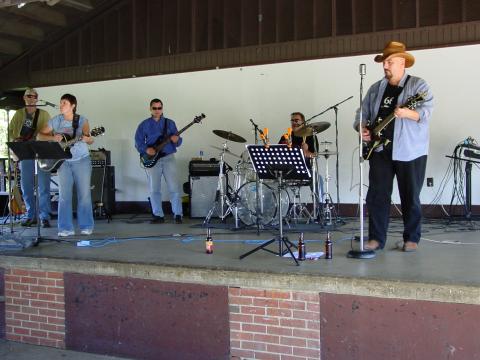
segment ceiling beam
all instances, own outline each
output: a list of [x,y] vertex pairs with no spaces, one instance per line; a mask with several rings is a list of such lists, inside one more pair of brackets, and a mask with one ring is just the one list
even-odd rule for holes
[[44,1],[42,0],[0,0],[0,8],[3,8],[17,6],[23,3],[24,4],[32,2]]
[[0,54],[10,55],[14,55],[15,56],[19,55],[23,52],[23,48],[21,44],[18,42],[6,39],[0,39]]
[[65,27],[67,24],[67,20],[65,15],[58,11],[52,9],[52,8],[37,4],[29,4],[21,8],[12,7],[9,11],[10,13],[43,23],[59,27]]
[[44,41],[44,32],[41,28],[25,23],[16,20],[4,19],[0,24],[0,34],[6,34],[11,35],[17,37],[29,39],[37,41]]
[[89,0],[62,0],[60,3],[65,6],[68,6],[74,8],[78,10],[87,12],[92,10],[95,8],[94,7]]

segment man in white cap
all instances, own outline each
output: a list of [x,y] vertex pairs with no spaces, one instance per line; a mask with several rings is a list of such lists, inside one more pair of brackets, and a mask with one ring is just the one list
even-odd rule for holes
[[[395,118],[382,132],[383,145],[379,146],[373,150],[369,159],[369,187],[366,200],[369,217],[369,240],[363,247],[368,250],[379,250],[384,248],[386,242],[394,177],[397,177],[404,226],[403,241],[397,242],[397,248],[406,252],[416,251],[421,235],[421,211],[420,194],[424,181],[429,143],[429,125],[433,108],[433,96],[429,86],[423,79],[408,75],[405,70],[414,64],[415,58],[406,51],[406,47],[402,42],[391,41],[385,47],[382,54],[375,57],[375,62],[382,63],[385,77],[370,87],[363,101],[362,112],[361,136],[365,143],[373,140],[372,128],[393,113]],[[414,107],[403,107],[410,97],[418,94],[423,94],[423,100]],[[354,126],[358,130],[360,114],[358,110]]]
[[[41,129],[48,124],[50,117],[49,112],[37,108],[38,94],[36,90],[32,88],[27,88],[23,98],[26,106],[16,112],[11,121],[9,127],[9,137],[10,141],[22,141],[35,140],[39,129]],[[20,163],[21,185],[23,198],[26,206],[27,217],[20,225],[29,227],[37,224],[36,213],[36,202],[34,194],[34,177],[35,167],[34,160],[22,160]],[[38,170],[39,217],[41,221],[42,227],[51,227],[49,222],[51,206],[50,197],[50,173]]]

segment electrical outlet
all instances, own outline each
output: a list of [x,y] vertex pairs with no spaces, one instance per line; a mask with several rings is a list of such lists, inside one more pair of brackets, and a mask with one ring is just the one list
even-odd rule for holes
[[428,177],[427,180],[427,187],[433,187],[434,185],[434,181],[433,177]]

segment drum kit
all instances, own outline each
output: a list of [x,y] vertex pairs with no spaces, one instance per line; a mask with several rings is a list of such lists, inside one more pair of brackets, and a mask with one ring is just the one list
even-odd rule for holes
[[[214,134],[224,139],[222,146],[210,146],[220,151],[219,176],[214,206],[208,212],[203,225],[209,224],[213,213],[219,214],[219,218],[224,222],[229,214],[233,214],[235,221],[235,228],[239,228],[239,219],[245,226],[258,225],[274,225],[278,222],[276,180],[259,180],[247,150],[240,154],[236,154],[229,149],[228,142],[247,143],[246,139],[230,131],[218,130],[213,130]],[[331,142],[326,141],[318,143],[323,147],[321,151],[315,150],[311,163],[312,183],[287,183],[281,193],[280,199],[282,212],[281,216],[289,226],[291,222],[297,223],[301,221],[310,222],[320,222],[326,225],[331,225],[335,210],[329,191],[329,183],[330,179],[328,164],[329,157],[337,153],[328,149]],[[315,136],[329,128],[330,122],[315,122],[302,127],[293,135],[302,137]],[[305,204],[300,201],[301,188],[308,185],[310,189],[312,200],[311,212]],[[323,182],[318,169],[318,158],[325,158],[325,176]],[[235,167],[224,166],[226,154],[238,160]],[[224,172],[224,168],[232,169],[233,175],[233,182],[226,181],[229,174]]]

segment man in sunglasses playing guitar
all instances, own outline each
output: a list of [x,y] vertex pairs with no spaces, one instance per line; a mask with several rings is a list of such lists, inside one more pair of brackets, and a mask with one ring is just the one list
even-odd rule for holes
[[[26,106],[16,112],[11,121],[9,127],[9,137],[10,141],[23,141],[34,140],[40,130],[48,123],[50,116],[47,111],[37,108],[38,94],[36,90],[32,88],[28,88],[25,92],[23,98]],[[36,213],[36,202],[34,192],[34,181],[35,165],[34,160],[20,160],[21,186],[23,197],[26,207],[27,217],[20,225],[29,227],[37,224]],[[50,173],[39,171],[38,176],[39,208],[39,215],[42,227],[51,227],[49,222],[51,206],[50,195]]]
[[[415,58],[406,51],[406,47],[403,43],[392,41],[385,46],[382,54],[375,57],[375,62],[383,64],[384,78],[370,87],[362,103],[362,122],[360,130],[364,147],[364,158],[369,160],[369,187],[366,200],[369,216],[369,240],[363,247],[367,250],[381,250],[385,245],[389,221],[391,197],[394,177],[397,177],[404,226],[403,239],[396,244],[398,249],[408,252],[416,251],[421,235],[421,208],[420,195],[425,175],[429,142],[429,125],[433,108],[433,96],[429,86],[423,79],[408,75],[405,70],[414,64]],[[358,110],[354,126],[358,131],[360,116]]]
[[[153,157],[154,161],[147,166],[144,163],[147,174],[149,183],[150,200],[152,209],[152,216],[151,223],[164,223],[164,213],[162,207],[162,203],[161,180],[163,175],[170,194],[170,201],[174,217],[175,223],[182,223],[182,217],[183,213],[177,171],[175,156],[177,149],[182,143],[182,138],[177,135],[178,131],[174,121],[163,116],[163,102],[156,98],[150,101],[150,108],[151,116],[140,123],[136,131],[135,138],[135,146],[142,158]],[[157,149],[159,144],[164,144],[161,149]]]

